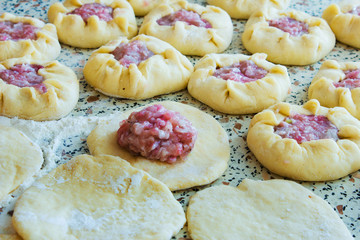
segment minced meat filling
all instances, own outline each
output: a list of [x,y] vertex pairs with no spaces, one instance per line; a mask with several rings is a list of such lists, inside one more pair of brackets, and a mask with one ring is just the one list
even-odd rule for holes
[[341,87],[352,89],[360,87],[360,78],[359,73],[360,75],[360,69],[356,69],[354,70],[349,70],[344,72],[345,74],[345,78],[342,80],[338,82],[335,82],[333,83],[336,88]]
[[13,40],[15,41],[20,40],[27,40],[25,39],[36,40],[37,38],[37,33],[39,29],[39,28],[32,25],[28,23],[17,22],[7,21],[1,21],[0,24],[0,41]]
[[269,26],[278,28],[279,29],[290,34],[292,36],[300,36],[304,34],[308,33],[309,29],[309,25],[301,21],[299,21],[289,17],[280,17],[282,18],[274,19],[269,21]]
[[201,16],[197,13],[192,11],[188,11],[183,9],[180,10],[175,12],[171,14],[165,16],[157,20],[158,25],[174,26],[177,21],[181,21],[186,23],[189,25],[193,25],[199,27],[208,28],[212,28],[212,25],[206,20],[201,18]]
[[75,14],[81,16],[84,22],[88,23],[87,22],[90,17],[94,15],[98,16],[99,19],[107,22],[112,20],[113,18],[113,9],[110,7],[103,4],[95,3],[87,3],[78,8],[75,9],[67,14],[67,15],[71,14]]

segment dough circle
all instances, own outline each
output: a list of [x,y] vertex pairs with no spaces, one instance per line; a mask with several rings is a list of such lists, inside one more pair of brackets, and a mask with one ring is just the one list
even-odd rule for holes
[[308,93],[309,99],[317,99],[322,106],[329,107],[334,107],[338,106],[343,107],[349,111],[356,118],[360,119],[360,88],[351,89],[343,87],[336,88],[333,84],[342,80],[345,76],[344,71],[349,70],[360,69],[360,62],[338,62],[334,60],[327,60],[321,65],[320,69],[313,79],[309,88]]
[[151,239],[168,240],[180,230],[186,221],[184,212],[180,204],[164,184],[138,169],[131,167],[129,163],[117,157],[104,155],[95,157],[88,155],[81,155],[74,158],[65,164],[58,167],[40,179],[21,196],[16,203],[12,220],[15,228],[19,235],[26,239],[56,239],[60,240],[91,239],[120,239],[124,240],[145,239]]
[[[245,114],[258,112],[272,105],[285,99],[290,89],[290,81],[286,67],[272,64],[266,60],[266,54],[261,54],[257,53],[251,56],[239,54],[209,54],[202,58],[195,66],[195,71],[191,76],[189,81],[188,88],[189,93],[195,98],[216,110],[224,113],[233,114]],[[218,78],[213,76],[214,71],[218,68],[225,67],[245,60],[251,60],[257,65],[268,71],[268,74],[263,78],[252,82],[244,83]]]
[[[97,90],[107,95],[117,97],[133,99],[144,99],[154,97],[154,96],[178,91],[186,88],[190,75],[193,71],[192,63],[182,54],[169,44],[154,37],[143,35],[139,35],[129,41],[125,37],[115,40],[93,52],[84,68],[84,75],[87,82]],[[144,42],[148,49],[152,51],[154,55],[138,65],[132,64],[127,68],[119,63],[111,52],[121,43],[127,43],[137,40]]]
[[[273,172],[282,176],[297,180],[310,181],[321,181],[334,180],[345,176],[360,169],[360,121],[355,118],[343,108],[329,108],[321,107],[317,100],[311,100],[302,106],[291,105],[287,103],[279,103],[261,112],[254,116],[250,123],[247,139],[248,146],[257,159],[268,169]],[[339,130],[338,135],[340,140],[325,139],[309,141],[298,144],[296,140],[288,138],[283,138],[274,132],[274,126],[277,126],[283,119],[293,113],[297,113],[309,115],[325,115]]]
[[133,155],[125,149],[120,147],[117,142],[117,132],[120,122],[128,117],[131,112],[141,110],[139,109],[131,110],[122,115],[101,123],[92,131],[88,137],[87,142],[91,154],[95,155],[104,154],[119,156],[129,162],[134,167],[144,170],[154,177],[165,183],[172,191],[189,188],[195,186],[207,184],[219,178],[227,168],[230,155],[230,149],[227,135],[221,126],[214,118],[198,109],[176,102],[167,101],[156,103],[163,105],[166,109],[178,112],[187,118],[198,131],[198,135],[193,149],[183,161],[178,161],[172,164],[153,160],[149,160],[142,157]]
[[39,70],[38,74],[44,77],[44,83],[47,89],[47,92],[42,94],[33,87],[25,87],[21,88],[12,84],[8,84],[0,78],[0,115],[11,117],[16,117],[40,121],[47,120],[53,120],[58,119],[70,113],[77,103],[79,96],[79,83],[75,74],[71,69],[61,64],[57,61],[47,62],[42,62],[25,58],[21,59],[12,59],[0,62],[0,69],[8,69],[17,64],[39,64],[45,67]]
[[320,239],[335,240],[340,239],[353,240],[352,236],[340,218],[329,204],[311,191],[292,181],[281,180],[256,181],[248,179],[244,179],[238,187],[234,187],[221,185],[208,188],[198,192],[191,197],[187,211],[188,229],[193,240],[224,240],[273,239],[281,240],[294,239]]
[[43,161],[43,155],[39,146],[34,143],[20,131],[14,128],[0,125],[0,202],[10,193],[17,189],[23,182],[33,176],[41,168]]
[[[217,7],[208,5],[209,6],[204,7],[198,4],[193,4],[183,0],[182,0],[161,4],[146,15],[139,31],[140,34],[144,34],[156,37],[171,44],[173,46],[183,54],[188,55],[194,55],[203,56],[209,53],[219,53],[224,51],[231,43],[233,32],[233,26],[230,16],[223,10]],[[158,24],[157,20],[164,16],[171,14],[182,9],[198,13],[201,17],[209,22],[212,26],[212,28],[206,28],[189,25],[181,21],[176,22],[174,26],[163,26]]]
[[35,18],[27,17],[20,17],[13,15],[9,13],[3,13],[0,17],[0,21],[6,21],[28,23],[34,26],[40,28],[36,35],[38,39],[34,40],[30,40],[32,39],[13,41],[14,40],[0,41],[0,61],[13,58],[18,58],[28,56],[33,59],[42,60],[52,60],[58,57],[60,53],[61,49],[60,44],[58,40],[56,28],[53,24],[48,23],[46,24],[40,20]]
[[[63,3],[58,2],[50,6],[48,13],[49,22],[53,23],[56,26],[60,42],[74,47],[87,48],[97,48],[116,38],[123,36],[131,38],[137,34],[137,26],[135,16],[132,8],[128,2],[124,0],[67,0]],[[87,3],[93,3],[96,2],[113,8],[113,19],[108,22],[101,20],[96,16],[92,16],[87,20],[86,24],[81,17],[81,16],[73,14],[67,15],[67,13]]]
[[[252,53],[260,52],[268,55],[268,60],[272,62],[287,65],[306,65],[314,63],[326,56],[334,48],[336,40],[334,35],[326,21],[320,18],[311,16],[308,14],[297,10],[285,11],[278,11],[274,9],[270,9],[268,10],[258,11],[251,16],[247,22],[242,37],[242,41],[245,48]],[[292,36],[288,33],[281,30],[275,27],[270,27],[268,23],[269,20],[281,18],[282,17],[289,17],[299,21],[305,22],[309,27],[309,32],[300,36]]]

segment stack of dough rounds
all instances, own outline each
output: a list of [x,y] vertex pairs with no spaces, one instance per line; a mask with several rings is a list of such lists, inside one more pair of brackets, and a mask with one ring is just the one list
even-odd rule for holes
[[98,125],[90,134],[87,140],[90,152],[94,155],[107,154],[121,157],[129,162],[132,166],[146,171],[152,176],[165,183],[172,191],[189,188],[195,186],[207,184],[217,179],[226,170],[230,156],[230,152],[228,138],[226,133],[218,122],[209,115],[193,107],[178,103],[169,101],[157,103],[163,105],[166,109],[178,112],[191,122],[198,132],[194,147],[185,159],[177,161],[173,164],[154,160],[150,160],[140,156],[135,156],[125,149],[119,146],[117,140],[117,132],[120,122],[129,116],[131,112],[141,110],[139,109],[129,111],[120,116],[113,118]]
[[[131,6],[126,0],[67,0],[63,3],[56,3],[50,6],[48,13],[49,21],[55,25],[57,29],[60,42],[76,47],[85,48],[96,48],[105,44],[109,41],[117,38],[121,36],[132,37],[137,34],[137,26],[135,16]],[[101,20],[96,16],[92,16],[87,20],[86,24],[80,16],[74,14],[66,15],[70,12],[86,3],[95,3],[93,2],[106,5],[113,8],[113,19],[108,22]]]
[[152,51],[154,55],[137,65],[132,63],[128,68],[122,65],[116,60],[111,52],[121,43],[126,43],[131,42],[125,38],[115,40],[93,52],[84,68],[84,75],[87,82],[97,90],[107,95],[124,98],[135,99],[144,99],[167,93],[178,91],[186,88],[190,75],[193,71],[192,63],[182,54],[169,44],[156,38],[144,35],[138,35],[130,41],[142,41],[148,49]]
[[142,171],[132,167],[125,161],[117,157],[109,156],[100,156],[94,157],[87,155],[81,155],[74,158],[65,164],[58,167],[40,179],[21,196],[16,203],[13,216],[13,224],[19,235],[25,239],[56,239],[60,240],[91,239],[120,239],[124,240],[147,239],[168,240],[180,230],[185,222],[185,215],[181,206],[164,184]]
[[237,188],[223,185],[208,188],[198,192],[190,199],[189,206],[187,210],[188,229],[193,240],[225,240],[274,239],[278,240],[299,239],[354,240],[344,224],[339,217],[328,203],[310,191],[295,182],[283,180],[255,181],[245,178]]
[[37,38],[36,40],[26,39],[28,40],[20,40],[16,41],[12,40],[0,41],[0,61],[12,58],[17,58],[27,56],[31,57],[32,59],[43,60],[52,60],[58,57],[61,51],[61,47],[58,40],[56,28],[54,25],[49,23],[47,24],[35,18],[27,17],[18,17],[13,15],[9,13],[3,13],[0,18],[0,21],[10,21],[16,23],[20,22],[23,23],[28,23],[40,29],[36,34]]

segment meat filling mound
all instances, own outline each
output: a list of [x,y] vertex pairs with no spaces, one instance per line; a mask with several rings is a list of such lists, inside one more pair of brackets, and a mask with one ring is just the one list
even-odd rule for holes
[[37,33],[39,29],[39,28],[32,25],[28,23],[17,22],[5,21],[1,21],[0,24],[0,41],[12,40],[14,41],[31,39],[29,40],[36,40],[37,38]]
[[360,6],[357,6],[355,7],[348,12],[348,13],[358,15],[360,16]]
[[67,15],[71,14],[75,14],[81,16],[84,22],[88,23],[87,22],[90,17],[94,15],[98,16],[99,19],[107,22],[112,20],[113,18],[113,9],[110,7],[103,4],[95,3],[87,3],[78,8],[75,9],[67,14]]
[[299,21],[289,17],[280,17],[282,18],[274,19],[269,21],[269,26],[278,28],[279,29],[290,34],[292,36],[300,36],[304,34],[307,34],[309,30],[309,25],[301,21]]
[[201,16],[197,13],[192,11],[188,11],[186,10],[182,9],[170,14],[165,16],[157,20],[158,25],[174,26],[177,21],[181,21],[186,23],[189,25],[193,25],[199,27],[208,28],[212,28],[212,25],[206,20],[201,18]]
[[360,78],[359,73],[360,75],[360,69],[356,69],[354,70],[349,70],[344,72],[345,74],[345,78],[342,80],[338,82],[334,82],[333,84],[336,88],[340,87],[352,89],[360,87]]

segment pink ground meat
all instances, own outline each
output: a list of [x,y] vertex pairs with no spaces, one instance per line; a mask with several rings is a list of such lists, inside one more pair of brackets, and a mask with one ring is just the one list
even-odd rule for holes
[[182,21],[190,25],[193,25],[199,27],[208,28],[212,28],[212,25],[206,20],[201,18],[201,16],[197,13],[192,11],[188,11],[183,9],[181,9],[169,15],[167,15],[157,20],[158,25],[174,26],[177,21]]
[[289,17],[280,17],[282,18],[274,19],[269,21],[269,26],[278,28],[279,29],[290,34],[292,36],[300,36],[304,34],[308,33],[309,28],[308,24],[305,23],[294,19]]
[[340,87],[352,89],[360,87],[360,78],[359,73],[360,75],[360,69],[357,69],[353,70],[349,70],[344,72],[345,74],[345,78],[342,80],[338,82],[333,83],[336,88]]
[[230,66],[223,67],[218,69],[214,72],[213,76],[224,79],[225,80],[231,80],[244,83],[248,82],[255,81],[264,77],[265,77],[268,72],[268,71],[256,65],[253,61],[249,60],[245,60],[247,61],[241,61]]
[[122,66],[128,67],[133,63],[137,65],[141,62],[149,58],[154,55],[154,53],[148,49],[144,42],[137,40],[127,43],[122,43],[112,52],[110,53],[114,55],[115,59],[119,61]]
[[360,6],[357,6],[355,7],[351,10],[347,13],[349,13],[357,15],[360,15]]
[[283,138],[290,138],[296,140],[300,144],[307,141],[323,139],[332,139],[336,141],[339,139],[337,134],[338,130],[336,126],[328,120],[327,116],[319,115],[311,115],[295,114],[286,118],[278,125],[274,127],[275,133],[279,135]]
[[88,18],[89,18],[94,15],[98,16],[100,20],[106,21],[107,22],[112,20],[113,18],[113,9],[110,7],[103,4],[95,3],[87,3],[78,8],[75,9],[67,14],[67,15],[72,14],[80,15],[82,17],[83,21],[87,23]]
[[10,84],[20,87],[20,88],[25,87],[33,87],[37,89],[40,93],[44,93],[48,90],[43,82],[44,81],[44,77],[38,74],[39,69],[45,68],[43,66],[34,64],[17,64],[19,65],[15,65],[9,69],[1,70],[0,71],[0,78],[7,83]]
[[189,153],[194,146],[197,135],[197,131],[188,120],[179,113],[165,109],[163,106],[158,104],[150,106],[138,112],[133,112],[128,119],[124,120],[120,123],[120,127],[117,133],[118,139],[118,144],[134,153],[149,159],[158,160],[165,162],[172,163],[176,162],[178,157],[182,159]]
[[8,21],[1,21],[0,24],[0,41],[13,40],[15,41],[20,40],[27,40],[25,39],[35,40],[37,39],[37,35],[36,35],[39,28],[27,23],[17,22],[19,23]]

